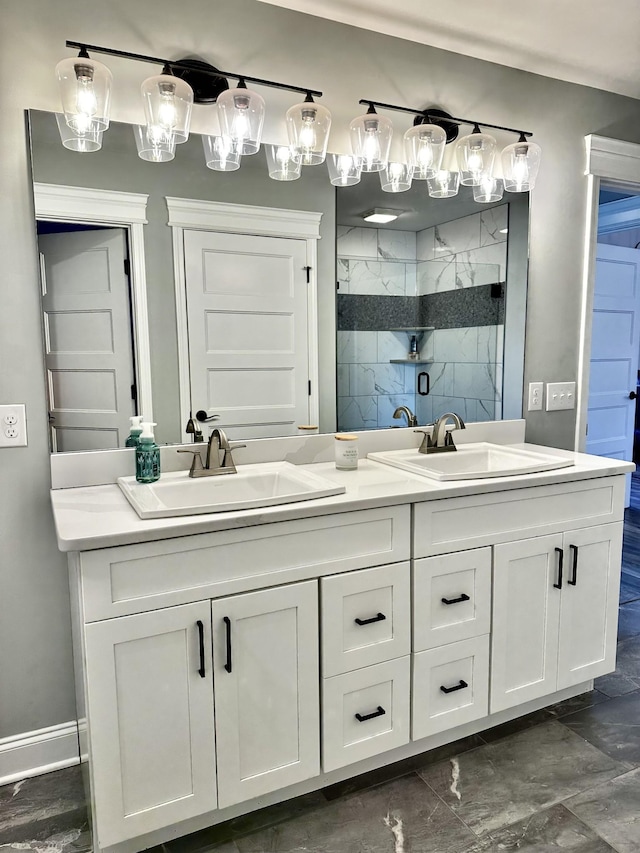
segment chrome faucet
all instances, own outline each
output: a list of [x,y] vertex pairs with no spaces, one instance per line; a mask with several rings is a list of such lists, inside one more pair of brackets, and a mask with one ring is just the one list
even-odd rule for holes
[[[229,442],[225,432],[220,428],[214,428],[210,435],[204,464],[199,450],[177,450],[182,453],[193,453],[193,459],[189,474],[189,478],[195,478],[238,473],[232,457],[232,450],[245,447],[245,443]],[[222,451],[222,460],[219,458]]]
[[400,406],[395,409],[393,416],[394,419],[400,419],[403,414],[404,414],[407,420],[407,427],[418,427],[418,421],[415,415],[408,407],[404,406]]
[[454,424],[453,429],[466,429],[465,424],[461,417],[455,413],[449,412],[440,416],[435,423],[429,426],[433,428],[431,433],[424,429],[415,430],[421,432],[425,435],[419,448],[420,453],[452,452],[457,450],[450,430],[447,430],[447,425],[449,420],[453,420]]

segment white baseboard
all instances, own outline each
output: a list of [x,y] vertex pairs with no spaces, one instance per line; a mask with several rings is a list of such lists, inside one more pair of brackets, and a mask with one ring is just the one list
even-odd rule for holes
[[35,776],[80,763],[78,744],[78,726],[76,720],[25,733],[0,740],[0,785],[6,784]]

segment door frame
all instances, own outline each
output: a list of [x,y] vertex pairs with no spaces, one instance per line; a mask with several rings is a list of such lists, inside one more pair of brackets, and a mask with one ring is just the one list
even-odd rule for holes
[[[172,197],[165,197],[168,213],[168,224],[172,230],[178,350],[179,393],[182,423],[186,424],[191,406],[184,242],[184,230],[212,231],[255,236],[265,236],[300,239],[306,241],[306,263],[310,270],[308,289],[307,314],[308,364],[311,392],[309,399],[309,423],[319,423],[319,399],[317,245],[320,235],[321,212],[275,208]],[[189,436],[183,432],[183,442],[189,442]]]
[[586,438],[593,306],[594,300],[600,186],[602,181],[622,189],[629,188],[636,192],[640,189],[640,144],[590,134],[585,137],[586,147],[586,158],[587,194],[581,315],[579,354],[577,376],[577,412],[574,442],[574,449],[584,453]]
[[128,234],[130,261],[130,279],[132,310],[133,342],[138,393],[138,411],[143,412],[146,420],[153,422],[150,345],[144,243],[144,226],[148,221],[146,215],[148,194],[133,193],[33,182],[35,214],[36,220],[80,223],[125,228]]

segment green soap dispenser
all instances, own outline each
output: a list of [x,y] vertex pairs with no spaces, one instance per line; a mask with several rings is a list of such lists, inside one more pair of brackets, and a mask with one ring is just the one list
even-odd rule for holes
[[143,416],[137,415],[130,417],[130,433],[125,443],[125,447],[137,447],[139,443],[139,439],[142,431]]
[[141,425],[141,432],[138,445],[136,448],[136,480],[141,483],[152,483],[156,481],[160,478],[160,451],[154,439],[153,427],[157,424],[144,421]]

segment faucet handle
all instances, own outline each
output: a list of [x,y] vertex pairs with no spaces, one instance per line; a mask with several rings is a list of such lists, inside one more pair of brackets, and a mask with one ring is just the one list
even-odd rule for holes
[[204,470],[204,467],[201,454],[198,449],[180,449],[176,452],[181,453],[191,453],[193,456],[193,458],[189,473],[189,476],[192,477],[195,471],[200,470]]
[[433,439],[433,431],[428,429],[434,427],[434,424],[428,424],[421,428],[413,429],[414,432],[423,434],[423,438],[419,448],[419,453],[427,453],[431,448],[435,446],[435,443]]

